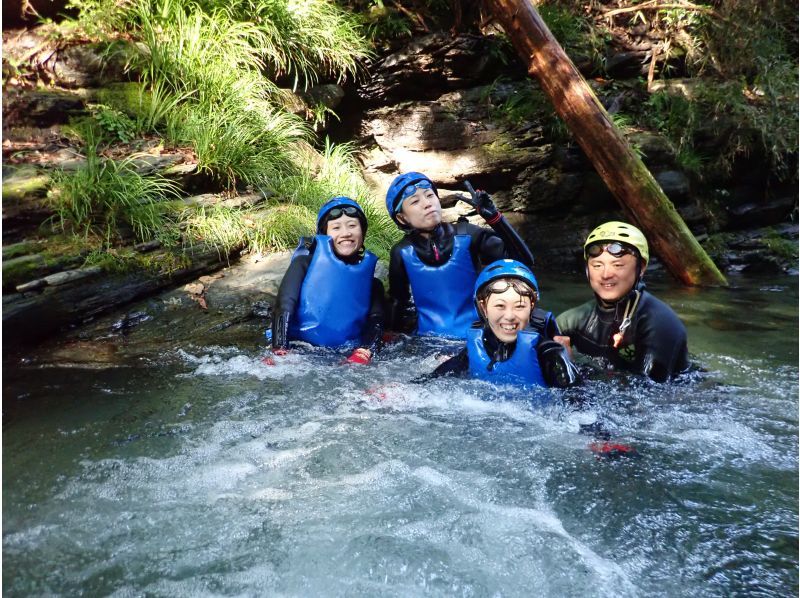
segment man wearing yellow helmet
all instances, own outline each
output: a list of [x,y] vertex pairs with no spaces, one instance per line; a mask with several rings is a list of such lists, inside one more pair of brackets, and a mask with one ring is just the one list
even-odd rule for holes
[[649,250],[646,238],[639,229],[627,223],[612,221],[600,225],[590,233],[584,245],[587,278],[595,296],[594,300],[560,314],[556,320],[563,335],[554,339],[568,347],[574,346],[581,353],[600,358],[611,367],[631,370],[645,374],[656,381],[663,382],[688,368],[687,336],[685,327],[673,310],[645,290],[641,280],[649,260]]

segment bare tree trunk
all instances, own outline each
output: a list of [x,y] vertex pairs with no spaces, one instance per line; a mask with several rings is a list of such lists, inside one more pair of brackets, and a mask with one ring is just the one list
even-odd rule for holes
[[727,285],[726,279],[697,241],[649,171],[613,123],[608,114],[529,0],[486,0],[493,13],[500,21],[522,59],[527,62],[529,74],[536,77],[558,113],[630,218],[645,232],[652,247],[673,275],[686,285]]

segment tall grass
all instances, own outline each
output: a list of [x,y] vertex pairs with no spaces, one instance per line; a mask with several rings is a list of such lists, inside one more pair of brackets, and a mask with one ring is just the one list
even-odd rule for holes
[[253,22],[262,34],[254,45],[275,75],[280,76],[287,75],[293,78],[295,87],[306,87],[317,82],[321,76],[330,76],[339,81],[358,73],[360,64],[370,53],[366,40],[361,33],[359,19],[328,0],[199,0],[207,12],[225,11],[233,21]]
[[390,249],[402,236],[396,226],[387,215],[381,201],[375,199],[360,174],[350,145],[327,145],[324,155],[302,173],[316,172],[313,177],[302,174],[277,178],[272,189],[272,198],[264,207],[251,211],[220,207],[202,208],[184,216],[185,232],[189,239],[210,242],[228,251],[235,247],[248,246],[255,251],[260,252],[291,249],[296,246],[299,237],[315,235],[316,217],[319,207],[333,197],[343,195],[359,201],[369,222],[365,246],[383,259],[387,259]]
[[[389,217],[381,200],[375,198],[372,191],[363,179],[354,154],[353,146],[349,144],[334,145],[326,141],[325,151],[314,167],[307,163],[305,171],[316,168],[316,174],[313,179],[298,177],[286,177],[280,180],[275,192],[285,202],[306,208],[314,216],[323,203],[336,196],[347,196],[359,202],[367,218],[368,230],[365,245],[382,259],[387,258],[391,247],[403,236]],[[313,218],[305,234],[313,234]]]
[[56,212],[59,227],[64,231],[71,231],[88,236],[93,233],[101,235],[105,240],[106,247],[112,245],[118,232],[123,225],[129,226],[137,240],[147,240],[157,237],[164,227],[162,202],[178,196],[178,188],[174,183],[158,175],[142,176],[134,168],[135,154],[119,162],[101,157],[98,153],[98,136],[92,127],[86,127],[83,132],[86,137],[86,163],[74,171],[59,170],[52,175],[48,200]]
[[[340,81],[358,73],[360,63],[368,54],[368,46],[359,29],[358,19],[327,0],[71,0],[71,7],[81,9],[79,20],[85,28],[114,41],[114,50],[123,52],[130,73],[139,81],[138,95],[106,104],[131,115],[140,133],[157,133],[173,144],[192,146],[196,154],[199,168],[230,192],[244,185],[264,190],[271,198],[266,207],[248,211],[218,207],[187,211],[181,215],[184,243],[209,242],[224,250],[246,245],[260,251],[293,247],[299,235],[313,234],[317,208],[334,195],[347,195],[362,202],[369,222],[367,245],[384,258],[399,234],[379,202],[375,205],[347,146],[327,146],[324,156],[310,149],[314,134],[307,124],[287,110],[290,97],[275,83],[275,78],[290,77],[295,87],[305,87],[327,76]],[[58,182],[62,223],[87,221],[78,202],[66,198],[81,194],[67,191],[72,179],[77,187],[102,178],[97,171],[109,172],[115,167],[92,162],[80,183],[65,174]],[[139,235],[157,229],[156,212],[137,217],[133,204],[126,211]],[[122,119],[110,120],[107,126],[118,128]],[[116,218],[106,219],[108,235]],[[117,175],[130,173],[124,167]],[[143,206],[154,203],[145,198]],[[165,224],[164,231],[175,231]]]

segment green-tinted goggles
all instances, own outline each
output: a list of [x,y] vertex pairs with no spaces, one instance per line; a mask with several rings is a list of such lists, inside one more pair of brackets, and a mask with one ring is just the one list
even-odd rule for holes
[[617,242],[610,243],[596,243],[589,246],[585,249],[585,259],[594,258],[598,257],[605,251],[614,257],[619,258],[625,255],[637,255],[633,248]]

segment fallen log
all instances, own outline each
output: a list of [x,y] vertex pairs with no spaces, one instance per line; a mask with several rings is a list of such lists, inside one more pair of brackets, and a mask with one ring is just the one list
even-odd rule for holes
[[487,0],[488,5],[507,33],[518,53],[528,66],[528,73],[536,78],[580,146],[630,219],[644,231],[654,251],[677,279],[688,285],[727,285],[726,279],[695,238],[647,168],[627,142],[580,73],[548,28],[530,0]]
[[181,270],[161,275],[143,272],[112,276],[98,276],[97,268],[61,273],[37,280],[17,293],[2,295],[2,331],[7,339],[14,339],[3,346],[3,357],[22,348],[33,344],[67,327],[81,323],[108,311],[193,279],[202,274],[216,271],[226,266],[238,255],[240,248],[236,248],[228,254],[220,254],[215,248],[205,248],[191,256],[191,263]]

